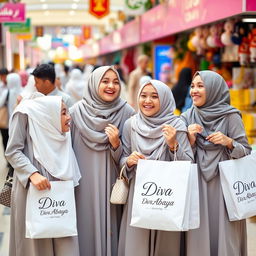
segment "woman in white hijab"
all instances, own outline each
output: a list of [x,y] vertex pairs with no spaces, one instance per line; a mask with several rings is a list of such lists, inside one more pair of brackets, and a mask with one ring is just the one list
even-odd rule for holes
[[17,104],[18,96],[21,94],[22,90],[22,82],[19,74],[15,73],[11,73],[7,75],[7,86],[9,90],[8,102],[8,106],[9,116],[10,118]]
[[193,161],[193,153],[187,137],[186,126],[173,112],[176,108],[174,99],[170,88],[162,82],[155,80],[148,80],[141,87],[138,96],[138,114],[131,118],[125,122],[122,137],[122,141],[124,149],[121,161],[122,165],[126,164],[126,175],[129,180],[130,187],[129,192],[128,202],[125,206],[121,225],[118,256],[128,256],[132,255],[141,256],[160,256],[164,255],[179,256],[180,250],[181,232],[169,232],[152,230],[132,227],[130,226],[132,206],[136,171],[137,163],[139,159],[150,159],[154,160],[158,159],[164,161],[173,161],[175,150],[176,152],[177,160],[186,160]]
[[25,229],[26,199],[28,188],[32,183],[38,190],[50,189],[50,181],[55,180],[73,180],[76,187],[80,178],[80,173],[76,159],[71,144],[71,138],[69,130],[70,122],[70,116],[60,96],[44,96],[37,92],[37,97],[33,99],[24,99],[16,108],[10,121],[10,135],[6,151],[6,157],[14,169],[14,176],[11,205],[11,220],[10,243],[9,256],[22,256],[27,255],[34,256],[47,255],[54,256],[59,255],[66,256],[75,255],[79,256],[78,237],[72,237],[53,239],[25,239]]
[[229,221],[221,187],[218,162],[232,158],[238,158],[242,157],[246,154],[250,153],[251,149],[248,143],[245,132],[240,113],[238,110],[230,106],[230,97],[228,87],[223,78],[218,74],[212,71],[200,71],[195,74],[191,86],[190,92],[193,102],[193,106],[182,115],[182,119],[185,121],[188,128],[189,139],[194,151],[196,161],[200,175],[199,181],[200,201],[200,228],[195,230],[188,231],[186,240],[187,246],[187,256],[194,256],[202,255],[207,256],[226,256],[234,255],[247,256],[246,228],[246,224],[245,220],[239,221]]
[[66,93],[70,95],[72,100],[74,103],[82,99],[83,93],[85,86],[86,83],[83,77],[83,76],[82,72],[78,69],[73,69],[70,73],[70,78],[66,85]]
[[74,105],[71,110],[71,114],[73,121],[71,127],[73,146],[82,175],[80,186],[76,189],[76,193],[78,222],[78,233],[80,250],[80,254],[84,256],[117,256],[118,237],[121,214],[121,207],[110,204],[110,192],[118,171],[118,165],[122,150],[122,145],[119,138],[122,131],[124,122],[135,112],[125,101],[120,98],[120,80],[117,72],[112,66],[102,66],[93,71],[88,80],[88,84],[85,88],[83,99]]

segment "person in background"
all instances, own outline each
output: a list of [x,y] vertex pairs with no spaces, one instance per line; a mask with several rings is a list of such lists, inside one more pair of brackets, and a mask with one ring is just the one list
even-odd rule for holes
[[74,105],[70,110],[72,119],[71,126],[72,143],[82,175],[80,185],[76,190],[76,197],[78,232],[80,251],[80,256],[116,256],[117,252],[118,240],[121,217],[121,206],[110,204],[110,193],[113,184],[119,171],[118,165],[122,150],[122,146],[120,139],[124,123],[130,116],[134,114],[134,111],[125,101],[120,98],[120,80],[117,72],[112,66],[103,66],[94,70],[89,77],[88,84],[85,88],[83,99]]
[[[9,91],[7,87],[7,81],[6,79],[9,72],[8,71],[6,68],[2,68],[1,70],[0,68],[0,107],[4,107],[6,104],[8,107],[8,103]],[[5,151],[7,145],[8,139],[8,127],[0,127],[2,137],[2,141],[4,150]]]
[[125,79],[124,78],[122,69],[119,61],[115,61],[114,63],[114,67],[117,71],[119,75],[120,79],[123,83],[125,83]]
[[20,71],[19,74],[21,78],[22,86],[23,87],[25,87],[26,86],[28,81],[29,75],[27,72],[28,71],[22,70],[24,71]]
[[6,151],[6,157],[14,169],[13,188],[12,192],[11,207],[10,233],[9,256],[23,256],[27,255],[32,256],[80,256],[77,237],[33,239],[29,239],[25,237],[26,233],[26,203],[28,188],[33,185],[39,190],[51,189],[50,181],[63,180],[73,180],[76,187],[80,178],[80,173],[76,159],[72,148],[70,134],[70,116],[67,109],[60,96],[45,96],[37,92],[29,99],[23,99],[16,108],[14,113],[10,121],[10,136]]
[[247,249],[246,220],[236,221],[229,221],[220,181],[219,162],[233,158],[240,158],[251,152],[251,148],[248,143],[241,117],[241,113],[235,108],[230,105],[230,96],[228,87],[222,76],[212,71],[199,71],[194,75],[190,91],[193,102],[193,106],[181,115],[181,119],[185,122],[188,128],[188,137],[194,153],[199,173],[200,216],[200,228],[186,232],[186,238],[187,256],[239,256],[247,256]]
[[65,91],[66,87],[66,85],[69,79],[70,79],[70,74],[69,76],[70,70],[69,66],[65,65],[64,66],[64,72],[62,77],[61,78],[61,82],[63,90]]
[[41,64],[31,73],[34,77],[35,81],[35,86],[38,92],[39,92],[47,96],[60,96],[62,97],[64,102],[69,109],[73,104],[71,99],[70,96],[63,92],[58,89],[55,84],[56,78],[55,70],[54,69],[53,65],[49,64]]
[[176,103],[176,108],[181,112],[185,104],[186,99],[187,95],[189,98],[189,91],[192,80],[192,72],[191,68],[183,68],[180,72],[178,81],[176,85],[172,88],[172,92]]
[[82,99],[83,93],[85,86],[85,81],[83,78],[83,74],[80,69],[73,69],[70,73],[70,78],[66,85],[66,93],[70,95],[71,98],[74,103]]
[[137,60],[137,68],[131,72],[129,76],[128,87],[128,103],[136,110],[137,110],[137,106],[136,101],[137,103],[137,97],[140,85],[140,79],[142,76],[149,75],[147,68],[149,61],[149,57],[146,55],[140,55]]

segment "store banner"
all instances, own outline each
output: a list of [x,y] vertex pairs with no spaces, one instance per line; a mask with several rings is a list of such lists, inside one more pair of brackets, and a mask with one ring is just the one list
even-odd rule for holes
[[16,4],[10,3],[6,3],[0,7],[0,22],[25,22],[25,4],[21,3],[14,3]]
[[91,38],[91,27],[89,26],[83,26],[82,29],[82,38],[83,40],[87,40]]
[[16,37],[18,40],[31,41],[33,39],[33,35],[31,34],[17,34]]
[[89,13],[99,19],[104,17],[105,16],[109,14],[110,8],[110,0],[90,0],[89,3]]
[[127,16],[128,15],[134,16],[143,14],[146,10],[145,6],[148,1],[149,0],[124,0],[124,12]]
[[44,35],[44,27],[42,26],[36,26],[35,29],[35,36],[38,37],[43,37]]
[[25,23],[5,23],[4,25],[8,24],[9,28],[9,31],[12,33],[30,33],[31,27],[31,19],[29,18],[27,18]]

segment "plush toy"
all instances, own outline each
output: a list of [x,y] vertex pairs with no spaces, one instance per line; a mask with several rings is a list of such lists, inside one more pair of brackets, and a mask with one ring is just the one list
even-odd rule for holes
[[248,33],[248,26],[247,24],[240,21],[236,23],[235,22],[234,31],[231,37],[232,42],[237,45],[240,45],[242,42],[243,37],[247,37]]
[[207,38],[209,35],[209,28],[207,27],[203,27],[202,30],[202,35],[200,39],[200,47],[205,50],[209,48],[209,45],[208,47],[206,40],[207,42]]
[[223,28],[223,24],[221,23],[220,23],[216,25],[216,32],[214,36],[215,43],[217,47],[223,47],[224,45],[221,41],[221,36]]
[[216,25],[212,25],[210,28],[210,35],[208,36],[206,41],[208,46],[212,48],[216,47],[217,46],[216,44],[215,37],[217,33],[217,27]]
[[250,43],[249,45],[250,57],[250,61],[254,63],[256,62],[256,28],[253,28],[250,34],[249,35],[249,39]]
[[197,55],[201,55],[203,52],[203,50],[200,44],[200,40],[202,37],[202,28],[198,27],[200,28],[196,28],[194,32],[194,36],[191,38],[191,42],[194,46],[196,49],[196,51]]
[[234,27],[234,22],[233,24],[232,20],[227,20],[224,25],[224,31],[221,35],[221,41],[225,46],[229,46],[234,44],[233,43],[231,39],[232,34]]
[[238,53],[239,51],[239,61],[241,66],[243,66],[247,64],[248,64],[250,54],[249,45],[249,39],[247,37],[243,37],[242,39],[242,43],[239,46]]

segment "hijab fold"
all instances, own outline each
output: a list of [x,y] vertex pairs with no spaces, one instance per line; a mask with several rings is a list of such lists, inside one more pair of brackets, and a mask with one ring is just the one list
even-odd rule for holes
[[29,99],[25,99],[17,106],[13,115],[19,112],[28,115],[28,120],[29,134],[32,140],[34,156],[37,161],[54,177],[61,180],[73,180],[76,187],[81,176],[71,143],[71,137],[70,132],[62,133],[61,124],[61,112],[62,98],[59,96],[45,96],[40,93],[35,93]]
[[98,93],[99,87],[100,82],[104,75],[108,70],[114,71],[118,78],[120,86],[121,84],[120,79],[118,74],[116,70],[111,66],[102,66],[93,71],[90,76],[88,81],[88,85],[85,87],[83,99],[71,108],[71,113],[74,125],[79,129],[83,142],[90,148],[97,151],[103,151],[109,148],[109,141],[107,136],[105,133],[105,129],[108,124],[112,124],[119,128],[123,115],[122,107],[123,109],[127,103],[118,96],[114,101],[108,102],[101,99]]
[[144,83],[139,90],[138,99],[143,89],[147,84],[151,84],[156,90],[158,94],[160,102],[160,108],[159,112],[154,115],[150,117],[146,116],[139,110],[138,114],[133,117],[131,121],[132,131],[132,145],[135,145],[135,150],[141,153],[145,156],[150,159],[156,159],[159,155],[161,159],[166,159],[165,154],[167,150],[167,145],[164,138],[162,130],[162,126],[166,124],[174,127],[179,132],[186,132],[187,130],[185,125],[178,117],[173,114],[173,112],[176,108],[174,98],[171,90],[167,85],[160,81],[156,80],[150,80]]
[[[199,75],[203,81],[206,91],[206,102],[202,107],[197,107],[194,105],[186,112],[181,115],[186,120],[187,124],[193,124],[195,123],[201,125],[203,128],[202,136],[206,137],[211,134],[219,131],[226,135],[228,131],[228,115],[236,113],[241,114],[238,110],[230,105],[230,96],[228,87],[224,79],[220,75],[215,72],[211,71],[199,71],[193,76]],[[210,180],[217,175],[218,169],[218,164],[226,150],[226,147],[209,142],[198,136],[196,141],[197,149],[198,164],[202,172],[203,176],[206,181]]]

